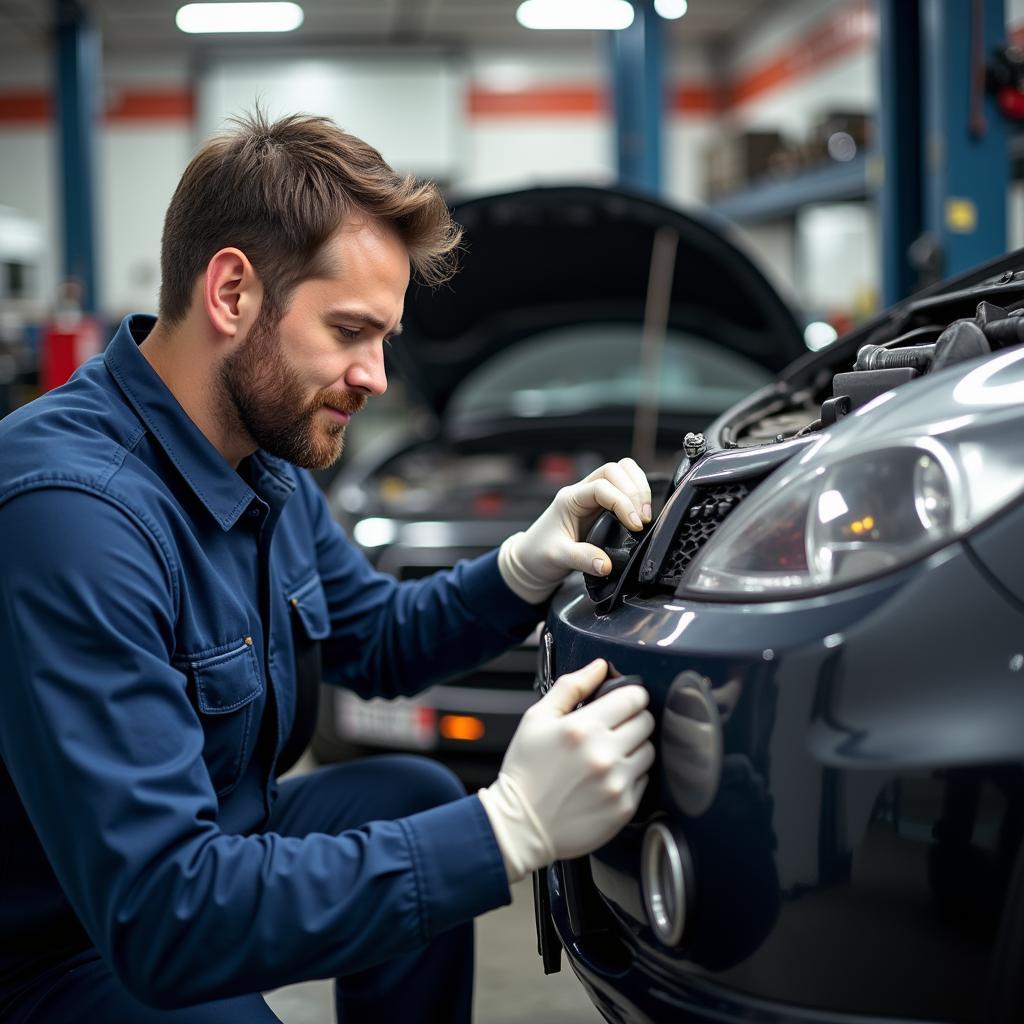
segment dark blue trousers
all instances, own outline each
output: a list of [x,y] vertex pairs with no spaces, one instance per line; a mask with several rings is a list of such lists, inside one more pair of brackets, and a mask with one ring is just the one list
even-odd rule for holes
[[[296,837],[313,832],[337,833],[373,820],[388,820],[406,816],[465,796],[463,786],[449,770],[425,758],[395,754],[330,766],[283,783],[267,831]],[[361,972],[336,979],[336,1005],[339,1024],[401,1020],[404,1024],[469,1022],[471,1015],[473,972],[473,925],[468,923],[443,934],[425,947]],[[145,1006],[123,988],[102,959],[77,959],[72,970],[50,972],[37,989],[25,995],[5,1020],[15,1024],[227,1024],[268,1024],[280,1021],[258,993],[175,1010],[159,1010]]]

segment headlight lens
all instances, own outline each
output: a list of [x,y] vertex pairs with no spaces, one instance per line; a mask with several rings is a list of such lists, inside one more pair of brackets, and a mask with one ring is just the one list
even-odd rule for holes
[[1011,445],[978,444],[966,436],[945,442],[934,436],[923,436],[847,454],[830,462],[827,444],[790,464],[740,505],[692,564],[684,587],[704,594],[786,596],[835,589],[902,567],[951,542],[1024,490],[1024,461]]

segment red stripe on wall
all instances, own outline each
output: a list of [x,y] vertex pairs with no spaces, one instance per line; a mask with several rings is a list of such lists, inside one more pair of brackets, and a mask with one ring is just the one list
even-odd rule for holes
[[668,105],[670,111],[675,112],[697,114],[711,114],[719,112],[722,107],[722,98],[719,92],[712,88],[701,84],[687,83],[673,88],[670,94]]
[[[502,91],[471,87],[468,96],[468,110],[471,118],[512,117],[604,115],[611,107],[605,91],[595,86],[554,86]],[[717,92],[705,85],[689,83],[672,88],[668,98],[669,111],[702,114],[709,114],[718,111],[721,105]]]
[[194,98],[191,90],[171,90],[137,91],[128,89],[109,98],[105,115],[108,122],[118,122],[132,120],[191,120],[194,116]]
[[[799,37],[769,60],[720,90],[697,82],[673,86],[666,105],[671,112],[710,115],[738,106],[799,78],[812,74],[840,57],[871,44],[877,36],[877,24],[874,9],[869,0],[854,0]],[[604,116],[611,110],[610,98],[603,88],[585,83],[536,87],[511,91],[494,90],[471,84],[467,96],[467,111],[470,119],[515,117]],[[125,90],[110,95],[104,117],[108,122],[145,121],[193,121],[196,104],[191,89]],[[37,123],[49,121],[53,115],[47,91],[0,93],[0,123]],[[1013,41],[1024,44],[1024,26],[1019,26],[1010,34]]]
[[[719,90],[709,85],[690,83],[673,87],[667,107],[674,113],[714,114],[742,104],[773,90],[818,71],[839,58],[873,44],[877,36],[877,18],[873,5],[867,0],[853,0],[804,33],[769,60]],[[468,109],[471,118],[560,115],[564,116],[599,115],[611,108],[604,91],[592,86],[570,86],[527,89],[503,92],[474,87],[470,89]]]
[[51,114],[48,93],[41,91],[29,93],[6,93],[0,94],[0,123],[33,123],[50,120]]
[[[188,121],[194,117],[194,99],[191,90],[186,89],[144,91],[136,90],[125,90],[109,97],[104,117],[107,122],[121,122],[134,120],[157,121],[163,120]],[[49,121],[55,113],[51,108],[50,95],[45,90],[31,93],[0,93],[0,123],[39,123]]]
[[471,86],[468,92],[467,108],[470,118],[489,117],[515,117],[599,115],[609,110],[604,90],[588,85],[539,87],[509,91],[490,90],[477,86]]
[[873,8],[864,0],[859,1],[841,9],[788,45],[769,61],[733,82],[727,89],[725,101],[727,107],[737,106],[774,89],[819,70],[839,57],[870,45],[877,37],[877,19]]

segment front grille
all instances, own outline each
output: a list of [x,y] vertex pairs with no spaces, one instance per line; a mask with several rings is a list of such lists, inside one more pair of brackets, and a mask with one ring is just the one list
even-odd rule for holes
[[689,564],[729,514],[749,493],[757,481],[748,481],[744,483],[731,483],[696,487],[693,499],[682,516],[675,536],[662,564],[657,580],[659,585],[674,588],[678,586]]

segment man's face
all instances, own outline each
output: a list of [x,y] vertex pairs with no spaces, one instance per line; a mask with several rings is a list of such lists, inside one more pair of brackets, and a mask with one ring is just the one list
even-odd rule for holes
[[387,387],[383,357],[383,344],[401,330],[400,322],[409,275],[408,253],[396,233],[371,221],[348,222],[327,242],[325,253],[331,276],[303,281],[292,292],[286,312],[275,326],[262,311],[242,344],[221,363],[219,376],[226,415],[240,425],[262,450],[309,470],[325,468],[334,463],[342,452],[344,431],[351,415],[361,410],[370,396],[383,394]]

